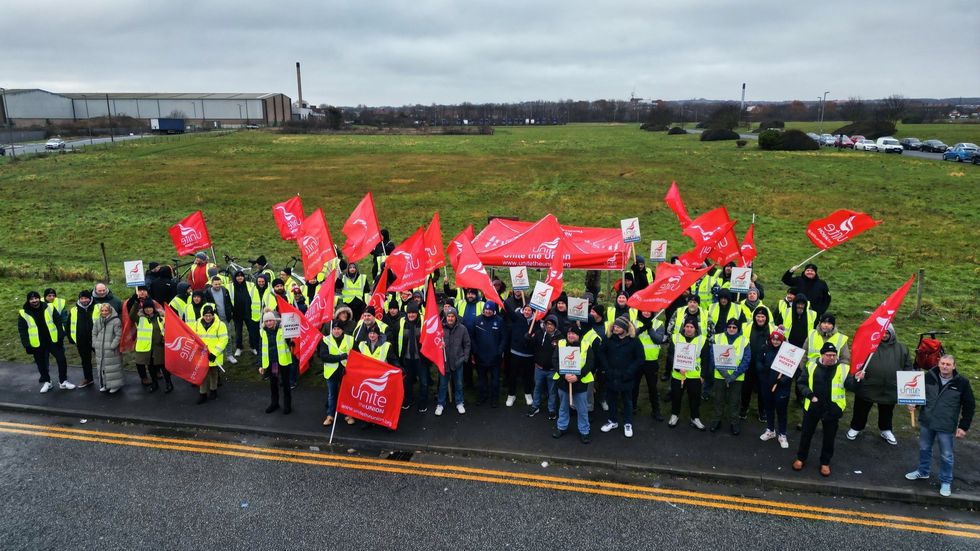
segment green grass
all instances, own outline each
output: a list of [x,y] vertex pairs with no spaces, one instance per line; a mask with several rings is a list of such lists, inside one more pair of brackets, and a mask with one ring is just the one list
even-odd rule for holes
[[[896,132],[893,136],[899,139],[907,137],[915,137],[923,141],[930,139],[938,139],[950,146],[962,142],[980,143],[980,124],[973,122],[951,122],[947,123],[909,124],[896,123]],[[820,133],[821,126],[823,133],[828,133],[849,123],[848,121],[825,121],[822,125],[817,122],[787,122],[785,127],[798,129],[808,132]]]
[[[440,210],[445,241],[471,222],[479,232],[490,213],[534,220],[551,211],[564,223],[616,227],[620,218],[640,216],[644,240],[666,238],[673,254],[690,247],[662,199],[671,181],[676,180],[693,215],[727,204],[741,237],[755,213],[760,254],[756,264],[771,304],[785,291],[778,278],[785,269],[816,251],[804,234],[807,221],[840,208],[868,211],[885,224],[818,258],[821,273],[830,285],[841,330],[851,334],[873,308],[919,268],[925,268],[924,318],[909,320],[914,293],[909,296],[896,324],[902,341],[914,348],[919,330],[948,329],[947,348],[961,357],[961,368],[975,377],[980,371],[971,361],[980,349],[975,334],[978,323],[978,266],[975,241],[980,220],[980,169],[907,157],[839,153],[831,150],[797,153],[738,149],[730,142],[700,143],[696,137],[640,132],[634,125],[574,125],[565,127],[501,128],[492,136],[298,136],[261,132],[191,137],[167,143],[130,142],[107,149],[0,164],[0,218],[8,229],[0,245],[0,305],[9,315],[0,327],[0,358],[25,360],[13,320],[27,290],[54,286],[68,299],[102,273],[98,243],[106,243],[115,291],[125,299],[121,263],[128,259],[165,260],[175,255],[166,229],[178,219],[197,209],[203,209],[218,253],[244,258],[264,252],[277,267],[297,252],[294,244],[280,240],[269,206],[299,192],[308,212],[322,206],[335,239],[343,243],[341,224],[366,191],[374,191],[380,220],[399,241]],[[565,279],[569,289],[583,289],[583,272],[570,272]]]

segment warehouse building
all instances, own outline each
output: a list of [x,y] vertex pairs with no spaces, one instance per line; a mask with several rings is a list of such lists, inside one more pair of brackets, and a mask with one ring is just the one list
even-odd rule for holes
[[279,93],[55,93],[40,89],[5,89],[0,96],[0,120],[10,122],[15,126],[32,126],[63,123],[107,116],[117,117],[124,116],[146,120],[154,118],[184,118],[188,124],[202,126],[241,125],[251,123],[272,126],[278,125],[291,119],[291,98]]

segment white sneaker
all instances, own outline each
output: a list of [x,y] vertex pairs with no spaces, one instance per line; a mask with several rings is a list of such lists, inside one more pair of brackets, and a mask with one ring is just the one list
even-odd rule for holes
[[516,401],[516,396],[512,395],[508,395],[508,396],[505,403],[506,407],[512,407]]
[[241,355],[242,351],[239,347],[238,349],[236,349],[233,355],[236,357],[242,356]]
[[458,403],[457,405],[456,403],[456,408],[459,414],[465,414],[466,412],[465,408],[463,403]]
[[890,445],[897,445],[897,440],[892,431],[888,430],[880,432],[881,437]]
[[253,349],[251,351],[253,355],[257,357],[258,355],[258,354],[257,350]]
[[951,494],[951,485],[948,483],[942,483],[939,492],[940,495],[944,497],[949,497]]
[[624,434],[626,438],[632,438],[633,434],[632,424],[625,424],[624,427]]
[[905,474],[905,478],[909,480],[928,479],[930,475],[923,475],[917,470]]
[[229,362],[233,364],[237,364],[238,362],[238,360],[232,355],[227,358]]
[[691,425],[697,429],[702,431],[705,430],[705,427],[699,418],[695,418],[691,420]]
[[49,382],[45,382],[42,386],[39,392],[42,393],[47,393],[52,388],[52,384]]
[[776,437],[777,436],[775,432],[770,430],[767,430],[760,436],[760,440],[764,441],[768,441]]
[[119,390],[118,386],[117,388],[110,389],[108,392],[111,394],[113,394],[119,391]]
[[779,444],[782,449],[788,449],[789,445],[786,435],[780,435],[779,434],[778,439]]
[[860,433],[860,431],[857,431],[853,429],[849,429],[846,433],[846,438],[849,440],[855,440],[856,438]]
[[619,424],[611,421],[607,421],[600,429],[602,432],[607,433],[614,429],[618,428]]
[[607,401],[603,400],[602,402],[601,400],[601,407],[603,411],[607,411],[609,410],[609,406]]
[[531,406],[533,402],[533,398],[532,394],[524,394],[526,403],[527,406]]
[[100,393],[101,392],[106,392],[108,391],[107,387],[103,386],[99,388]]
[[680,418],[676,415],[671,415],[668,421],[668,426],[672,427],[676,426]]
[[442,405],[437,405],[435,409],[434,414],[437,416],[441,416],[443,412],[444,408]]
[[59,388],[63,390],[72,390],[76,388],[76,385],[72,384],[71,382],[66,380],[65,382],[61,383],[60,382]]

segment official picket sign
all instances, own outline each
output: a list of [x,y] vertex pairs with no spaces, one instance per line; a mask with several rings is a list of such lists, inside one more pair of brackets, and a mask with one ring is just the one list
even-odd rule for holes
[[621,220],[621,226],[623,241],[625,243],[636,243],[641,241],[639,222],[639,218],[630,218]]
[[747,293],[752,284],[752,269],[745,267],[733,267],[731,272],[730,291],[734,293]]
[[925,371],[896,371],[897,385],[897,402],[901,405],[926,405],[925,388]]
[[300,337],[301,329],[299,317],[294,313],[282,313],[280,325],[282,330],[283,338],[291,339]]
[[588,300],[580,298],[568,297],[568,316],[569,320],[575,321],[588,322],[589,307]]
[[541,281],[537,281],[535,285],[529,305],[535,310],[541,312],[546,312],[550,309],[551,296],[553,292],[553,287]]
[[650,253],[648,261],[651,262],[665,262],[667,259],[667,240],[652,240],[651,243]]
[[715,366],[720,369],[728,371],[734,371],[737,367],[739,358],[737,358],[734,350],[734,346],[730,345],[723,345],[713,344],[712,348]]
[[124,264],[125,277],[127,287],[133,287],[145,285],[145,274],[142,260],[136,260],[134,261],[125,261]]
[[524,291],[530,289],[529,279],[526,267],[522,266],[518,267],[509,267],[512,286],[512,290],[519,290]]
[[772,364],[772,370],[776,371],[787,377],[793,377],[801,361],[805,355],[805,350],[801,348],[784,341],[781,346]]
[[693,343],[679,343],[675,345],[674,364],[674,369],[680,371],[692,371],[696,369],[698,354],[698,347]]

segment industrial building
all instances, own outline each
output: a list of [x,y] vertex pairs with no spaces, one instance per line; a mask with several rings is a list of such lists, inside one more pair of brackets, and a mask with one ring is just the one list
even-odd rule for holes
[[94,118],[126,116],[145,120],[170,117],[183,118],[191,125],[210,126],[256,124],[272,126],[281,124],[291,119],[291,98],[279,93],[55,93],[40,89],[0,89],[0,121],[9,122],[18,127],[39,126],[64,123]]

